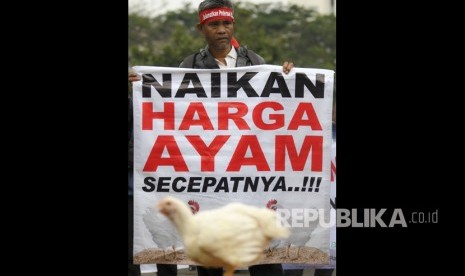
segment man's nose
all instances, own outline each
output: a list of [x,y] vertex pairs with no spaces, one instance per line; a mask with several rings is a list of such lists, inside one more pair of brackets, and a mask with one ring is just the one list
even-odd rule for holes
[[218,33],[222,33],[226,32],[226,26],[223,24],[219,24],[218,29],[217,28]]

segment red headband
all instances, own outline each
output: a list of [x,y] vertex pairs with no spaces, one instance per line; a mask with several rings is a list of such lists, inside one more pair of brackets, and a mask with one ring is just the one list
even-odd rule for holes
[[229,20],[233,22],[234,22],[233,11],[232,9],[225,7],[221,7],[223,8],[216,8],[204,10],[203,11],[199,13],[199,21],[201,25],[209,21],[214,20]]

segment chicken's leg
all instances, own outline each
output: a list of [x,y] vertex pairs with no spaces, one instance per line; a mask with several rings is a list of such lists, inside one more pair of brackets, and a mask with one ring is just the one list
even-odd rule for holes
[[234,274],[235,269],[232,267],[226,267],[225,271],[223,275],[224,276],[233,276]]
[[284,257],[280,257],[284,259],[285,258],[289,258],[290,260],[290,248],[291,244],[289,244],[286,249],[286,252]]
[[299,247],[298,245],[297,250],[297,254],[295,258],[290,258],[291,260],[295,260],[299,258],[300,245]]
[[173,245],[172,247],[174,255],[174,259],[172,260],[176,260],[177,258],[177,254],[175,246]]

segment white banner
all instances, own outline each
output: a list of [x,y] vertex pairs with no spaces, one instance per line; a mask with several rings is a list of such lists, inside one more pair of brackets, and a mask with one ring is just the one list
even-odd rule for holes
[[134,133],[134,262],[139,263],[162,263],[195,264],[185,256],[182,243],[173,225],[153,208],[157,202],[168,194],[188,203],[194,213],[217,208],[231,202],[239,202],[260,207],[266,207],[276,210],[279,216],[292,227],[289,239],[272,242],[262,263],[292,263],[329,264],[330,227],[319,227],[320,222],[329,224],[331,165],[331,119],[332,111],[333,71],[320,69],[294,68],[288,75],[282,74],[282,66],[261,65],[223,70],[167,68],[163,67],[134,67],[135,71],[142,75],[142,81],[133,83]]

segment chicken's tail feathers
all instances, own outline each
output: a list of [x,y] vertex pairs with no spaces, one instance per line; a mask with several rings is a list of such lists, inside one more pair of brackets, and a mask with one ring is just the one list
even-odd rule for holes
[[155,214],[156,215],[153,209],[151,208],[147,208],[142,216],[142,219],[145,225],[145,226],[152,236],[153,239],[155,235],[156,234],[157,224],[158,224],[155,218]]

